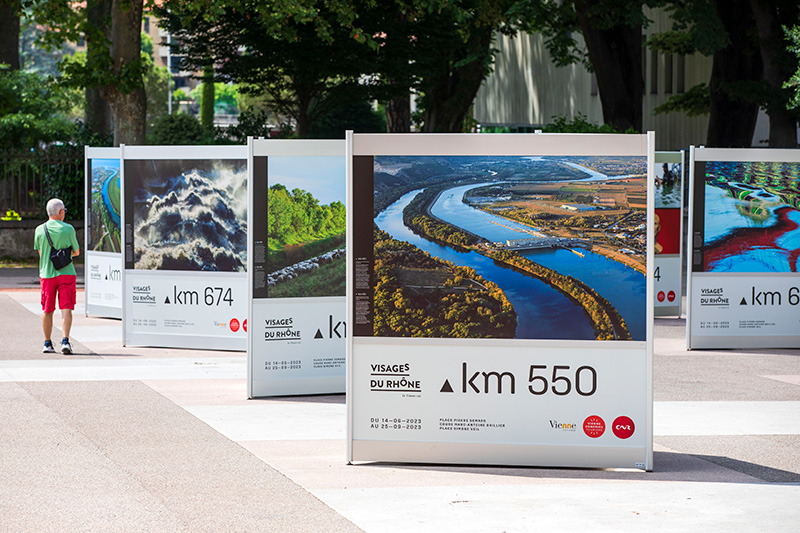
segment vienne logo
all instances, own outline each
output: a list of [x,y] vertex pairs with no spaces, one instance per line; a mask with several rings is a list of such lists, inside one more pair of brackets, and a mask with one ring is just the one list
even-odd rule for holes
[[574,423],[561,423],[555,420],[551,419],[549,422],[552,429],[574,432],[577,428],[577,425]]

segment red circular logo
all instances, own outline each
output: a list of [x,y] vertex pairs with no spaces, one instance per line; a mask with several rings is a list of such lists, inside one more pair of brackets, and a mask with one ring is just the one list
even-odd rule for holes
[[674,301],[676,296],[674,291],[669,291],[667,298],[670,301],[668,302],[672,302]]
[[663,291],[659,291],[657,295],[657,298],[659,302],[663,302],[665,299],[665,294]]
[[246,333],[247,331],[247,319],[245,319],[243,323],[243,328]]
[[586,418],[583,424],[583,429],[586,435],[592,438],[598,438],[604,433],[605,429],[605,421],[599,416],[593,415]]
[[230,322],[230,329],[234,332],[238,331],[240,326],[239,322],[236,318],[232,318]]
[[635,426],[633,421],[629,417],[625,416],[620,416],[614,420],[612,427],[612,431],[618,438],[622,439],[626,439],[632,436],[635,430]]

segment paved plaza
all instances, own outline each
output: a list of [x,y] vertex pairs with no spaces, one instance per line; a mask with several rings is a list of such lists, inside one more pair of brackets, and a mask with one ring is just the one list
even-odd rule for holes
[[121,347],[121,321],[84,316],[81,290],[71,336],[76,355],[43,354],[38,283],[34,269],[0,269],[0,531],[313,531],[422,532],[633,531],[799,531],[800,520],[800,349],[685,351],[685,319],[655,320],[654,401],[654,472],[637,471],[376,464],[345,464],[345,395],[246,400],[246,358],[245,353]]

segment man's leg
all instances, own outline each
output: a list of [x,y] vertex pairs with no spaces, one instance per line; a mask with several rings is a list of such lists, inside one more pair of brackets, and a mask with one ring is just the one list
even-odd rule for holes
[[53,326],[53,312],[48,313],[44,313],[42,317],[42,324],[44,336],[46,341],[51,339],[52,332]]
[[[62,334],[64,338],[69,338],[72,323],[73,309],[61,309],[62,319]],[[52,314],[51,316],[51,326],[52,324]]]
[[56,292],[54,279],[40,279],[41,287],[41,301],[43,314],[42,319],[42,329],[45,337],[45,341],[43,349],[43,353],[54,353],[54,348],[52,344],[51,338],[53,326],[53,316],[55,309]]

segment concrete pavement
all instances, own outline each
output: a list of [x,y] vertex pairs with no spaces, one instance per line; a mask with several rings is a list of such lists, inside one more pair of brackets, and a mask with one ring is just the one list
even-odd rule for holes
[[38,289],[25,289],[30,273],[0,271],[0,350],[0,531],[359,531],[568,531],[572,530],[615,531],[642,528],[660,531],[711,529],[715,531],[798,530],[800,509],[800,350],[718,351],[684,351],[685,322],[679,319],[655,320],[655,472],[378,464],[345,465],[345,401],[343,395],[247,400],[244,353],[121,347],[120,321],[75,315],[72,337],[77,355],[42,354]]

